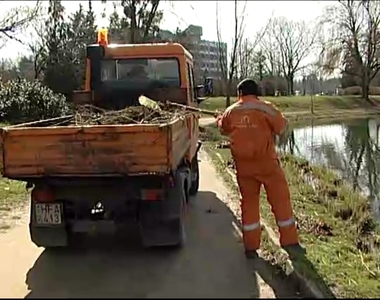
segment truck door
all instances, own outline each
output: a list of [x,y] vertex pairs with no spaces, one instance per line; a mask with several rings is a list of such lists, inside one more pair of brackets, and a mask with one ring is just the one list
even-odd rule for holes
[[188,83],[187,81],[188,94],[190,99],[188,99],[188,104],[192,106],[196,103],[195,94],[194,75],[193,71],[193,67],[187,62],[186,64]]

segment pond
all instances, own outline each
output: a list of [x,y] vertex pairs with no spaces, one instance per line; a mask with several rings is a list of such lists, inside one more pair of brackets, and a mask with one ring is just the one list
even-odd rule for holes
[[360,189],[371,201],[373,207],[373,211],[377,218],[380,219],[380,179],[378,175],[380,171],[380,117],[373,119],[363,119],[331,123],[329,124],[315,124],[313,120],[306,124],[299,125],[292,129],[284,139],[280,142],[280,149],[305,158],[313,164],[328,166],[338,172],[344,179],[355,187]]

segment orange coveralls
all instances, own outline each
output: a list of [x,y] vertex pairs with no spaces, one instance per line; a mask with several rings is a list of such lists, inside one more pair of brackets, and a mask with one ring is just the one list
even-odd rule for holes
[[260,222],[260,207],[259,202],[261,185],[264,185],[265,190],[280,232],[280,245],[287,246],[298,243],[298,236],[292,209],[288,185],[276,153],[274,139],[274,135],[280,135],[286,130],[287,122],[281,113],[271,103],[262,101],[252,96],[243,96],[237,102],[226,109],[222,116],[217,119],[218,126],[223,134],[229,136],[231,152],[236,165],[237,179],[241,196],[241,202],[244,246],[246,250],[257,250],[260,246],[261,229]]

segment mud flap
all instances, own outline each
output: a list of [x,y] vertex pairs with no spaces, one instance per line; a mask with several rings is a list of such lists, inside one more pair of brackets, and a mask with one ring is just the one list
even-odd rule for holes
[[68,236],[65,227],[41,227],[33,226],[31,223],[29,227],[31,239],[33,243],[40,247],[68,247]]
[[29,230],[31,239],[33,243],[40,247],[47,247],[45,248],[54,247],[67,247],[69,243],[68,240],[68,235],[65,223],[59,225],[45,226],[36,225],[35,216],[34,206],[35,205],[31,204],[30,219]]
[[183,245],[185,237],[184,226],[184,214],[186,206],[186,198],[184,186],[185,179],[187,175],[183,170],[178,170],[174,179],[174,187],[168,190],[167,197],[162,201],[158,202],[144,203],[139,215],[139,223],[142,242],[144,247],[165,246],[170,246]]

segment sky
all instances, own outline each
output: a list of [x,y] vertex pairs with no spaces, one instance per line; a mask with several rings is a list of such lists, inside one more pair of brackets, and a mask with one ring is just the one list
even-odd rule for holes
[[[198,25],[203,27],[203,39],[212,40],[217,40],[216,27],[216,5],[219,5],[219,12],[221,20],[221,29],[222,39],[230,45],[233,35],[234,19],[233,21],[234,1],[161,1],[160,8],[164,10],[164,17],[161,28],[175,31],[176,28],[184,29],[191,24]],[[337,1],[247,1],[245,8],[245,14],[247,15],[245,23],[245,37],[254,39],[254,33],[260,30],[267,22],[271,16],[283,16],[294,21],[303,20],[311,23],[322,14],[323,9],[327,6],[332,4]],[[24,47],[18,43],[13,41],[8,43],[0,49],[0,53],[1,57],[16,58],[26,51]],[[0,0],[1,9],[0,18],[9,9],[24,5],[33,5],[35,1],[24,2],[22,1],[8,1]],[[73,13],[78,7],[81,2],[87,9],[88,1],[62,1],[67,13]],[[93,8],[95,12],[99,17],[97,22],[100,26],[105,22],[100,19],[100,15],[105,6],[99,1],[93,1]],[[113,11],[112,1],[107,1],[107,14]],[[243,8],[244,2],[239,0],[240,11]],[[25,35],[21,38],[26,39]]]

